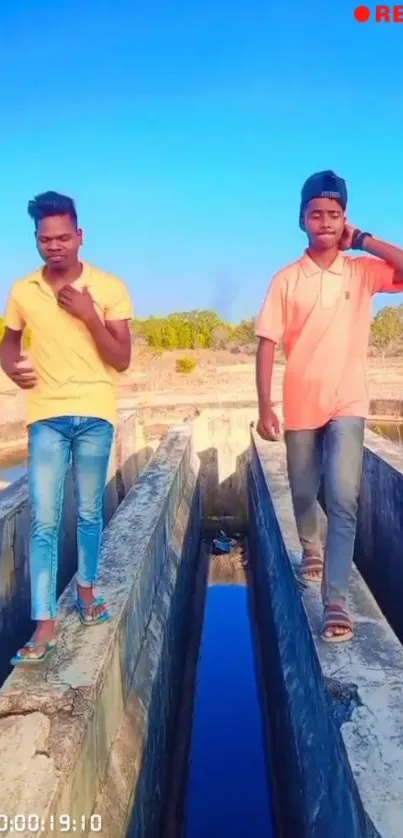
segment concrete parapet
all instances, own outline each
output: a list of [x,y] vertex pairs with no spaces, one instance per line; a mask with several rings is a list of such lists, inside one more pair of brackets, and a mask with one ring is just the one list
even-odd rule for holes
[[376,599],[379,606],[402,643],[403,640],[403,448],[367,430],[366,432],[362,482],[359,503],[355,557],[355,563]]
[[190,427],[185,426],[171,431],[116,512],[103,535],[100,585],[113,614],[110,623],[83,629],[72,609],[74,590],[71,582],[60,601],[62,616],[57,652],[45,668],[13,671],[0,691],[0,740],[2,744],[2,766],[0,770],[0,797],[3,809],[13,818],[19,813],[37,813],[43,820],[43,836],[61,835],[62,815],[69,815],[72,833],[90,834],[90,815],[102,824],[102,834],[112,836],[125,835],[133,805],[130,836],[157,836],[164,789],[167,755],[172,736],[173,709],[177,701],[186,646],[186,626],[195,562],[199,550],[201,514],[198,481],[199,462],[193,451]]
[[[270,723],[270,732],[282,824],[287,838],[401,838],[403,826],[401,803],[403,783],[403,650],[358,571],[354,568],[349,597],[349,606],[356,626],[354,640],[347,644],[327,645],[319,637],[322,613],[320,591],[316,585],[303,586],[297,579],[300,551],[286,474],[285,448],[283,443],[267,444],[253,434],[251,467],[249,476],[251,552],[259,631],[262,647],[262,666]],[[378,522],[372,518],[364,537],[373,538],[371,527],[378,527]]]

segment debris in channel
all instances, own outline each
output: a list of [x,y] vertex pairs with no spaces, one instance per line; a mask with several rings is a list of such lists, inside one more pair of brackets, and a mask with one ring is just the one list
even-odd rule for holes
[[217,537],[213,539],[212,546],[214,555],[229,554],[234,547],[235,547],[237,543],[237,539],[228,537],[223,530],[220,530]]
[[248,564],[247,557],[247,546],[245,538],[241,534],[237,533],[232,537],[228,536],[223,530],[220,530],[215,538],[212,539],[211,546],[210,584],[246,584],[246,569]]

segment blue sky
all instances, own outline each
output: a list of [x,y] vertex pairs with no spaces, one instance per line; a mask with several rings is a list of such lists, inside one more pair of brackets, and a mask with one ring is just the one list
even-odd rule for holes
[[[306,242],[298,227],[299,192],[304,179],[315,170],[333,168],[348,180],[351,222],[395,243],[403,242],[402,141],[403,117],[401,93],[403,25],[358,24],[353,17],[354,3],[290,2],[285,12],[271,0],[199,0],[147,0],[146,4],[129,0],[20,0],[0,4],[0,76],[2,80],[2,112],[0,140],[1,309],[13,281],[37,265],[32,229],[25,208],[30,197],[49,188],[75,196],[86,237],[85,258],[124,277],[130,287],[138,315],[213,306],[231,320],[256,314],[273,273],[298,256]],[[378,298],[377,306],[403,297]]]

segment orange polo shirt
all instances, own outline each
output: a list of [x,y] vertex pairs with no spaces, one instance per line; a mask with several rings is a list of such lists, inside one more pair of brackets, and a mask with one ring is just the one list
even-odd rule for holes
[[273,279],[255,326],[256,335],[277,343],[283,340],[286,362],[283,388],[284,422],[286,430],[318,429],[333,418],[344,416],[368,417],[369,395],[367,377],[367,357],[372,310],[372,296],[378,292],[401,292],[402,288],[393,284],[395,269],[384,261],[367,256],[352,258],[339,253],[334,262],[327,270],[323,270],[305,253],[301,258],[276,274]]
[[[28,352],[39,381],[33,389],[27,390],[28,424],[41,420],[63,416],[80,416],[104,419],[115,425],[117,418],[117,408],[115,394],[116,372],[104,363],[86,326],[78,319],[61,309],[52,288],[44,279],[41,269],[16,282],[10,292],[6,314],[6,326],[18,332],[28,326],[32,336],[32,344]],[[79,290],[87,286],[101,321],[131,320],[133,316],[132,304],[127,288],[120,279],[87,263],[83,263],[82,275],[71,285]]]

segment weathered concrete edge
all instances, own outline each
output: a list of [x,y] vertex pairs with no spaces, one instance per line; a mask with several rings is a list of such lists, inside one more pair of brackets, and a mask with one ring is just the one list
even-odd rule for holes
[[[177,715],[188,643],[189,619],[191,620],[194,583],[201,536],[201,505],[198,461],[192,461],[169,546],[166,564],[157,592],[154,606],[123,718],[111,753],[103,783],[93,810],[102,812],[104,832],[113,835],[126,835],[131,810],[129,835],[133,838],[159,838],[161,831],[161,818],[166,805],[171,778],[171,756],[176,735]],[[140,703],[145,712],[136,712],[134,707]],[[117,804],[120,810],[120,818],[117,817]],[[127,783],[121,781],[125,774]]]
[[262,648],[263,674],[267,692],[271,694],[271,732],[280,810],[284,832],[290,838],[334,838],[346,834],[351,838],[379,838],[379,834],[369,819],[362,804],[343,742],[330,707],[330,701],[326,693],[319,659],[290,557],[289,530],[292,514],[285,467],[283,445],[265,445],[252,431],[252,457],[249,478],[251,553],[254,566],[258,621]]
[[[50,716],[52,725],[48,751],[50,768],[54,768],[54,783],[48,802],[48,812],[56,813],[62,800],[63,811],[76,812],[77,816],[90,812],[131,687],[146,626],[149,622],[162,570],[163,554],[180,502],[184,481],[191,459],[191,429],[185,426],[174,430],[167,436],[154,458],[118,510],[111,523],[104,532],[100,584],[111,605],[113,618],[110,623],[90,630],[81,629],[71,611],[73,592],[72,583],[61,598],[61,609],[68,611],[59,634],[59,650],[45,673],[13,671],[0,692],[0,717],[38,712]],[[84,764],[87,774],[78,785],[74,784],[76,800],[71,800],[67,810],[63,790],[77,773],[84,773]],[[134,555],[133,565],[129,569],[122,555]],[[142,603],[141,584],[146,579],[146,602]],[[102,725],[95,710],[96,706],[102,708]],[[77,791],[80,787],[83,792],[77,804]],[[19,811],[24,810],[24,801],[18,801]],[[148,575],[141,577],[141,571],[148,568]],[[97,716],[98,726],[89,722]],[[105,705],[110,715],[105,717]]]
[[[354,568],[350,595],[349,606],[356,623],[356,634],[353,644],[327,645],[320,641],[319,635],[322,612],[320,591],[316,585],[305,586],[300,599],[305,618],[302,622],[300,609],[298,632],[305,631],[304,624],[310,626],[311,646],[309,654],[315,658],[314,666],[319,665],[325,688],[333,706],[333,715],[340,726],[349,762],[364,806],[377,832],[384,838],[399,838],[402,832],[401,791],[403,780],[403,688],[401,675],[403,670],[403,650],[357,570]],[[300,550],[286,473],[285,450],[283,443],[273,446],[264,443],[253,433],[253,446],[255,462],[260,468],[271,497],[275,522],[285,549],[276,563],[280,569],[279,561],[288,558],[287,566],[293,573],[295,596],[299,586],[295,580],[300,560]],[[335,765],[332,765],[328,802],[337,788],[334,781]],[[368,432],[367,443],[378,446],[378,437]],[[344,827],[343,834],[356,835]],[[333,835],[330,826],[325,835]],[[333,802],[338,807],[341,801]]]
[[[58,814],[71,810],[74,799],[77,813],[82,812],[88,794],[95,789],[96,793],[93,810],[102,817],[102,830],[107,835],[125,835],[131,820],[131,837],[158,836],[161,816],[167,790],[167,769],[187,643],[187,629],[193,579],[201,534],[201,512],[198,477],[199,463],[192,457],[173,527],[166,544],[166,559],[157,588],[150,618],[125,702],[123,696],[117,695],[116,678],[122,653],[122,639],[114,648],[115,663],[110,667],[104,688],[96,703],[86,740],[89,746],[96,740],[95,765],[90,750],[85,749],[68,786],[64,787],[58,803]],[[93,768],[92,789],[88,787],[88,754]],[[102,742],[99,732],[106,724],[109,736]],[[118,723],[113,730],[108,715]],[[116,713],[116,705],[119,709],[119,718]]]

